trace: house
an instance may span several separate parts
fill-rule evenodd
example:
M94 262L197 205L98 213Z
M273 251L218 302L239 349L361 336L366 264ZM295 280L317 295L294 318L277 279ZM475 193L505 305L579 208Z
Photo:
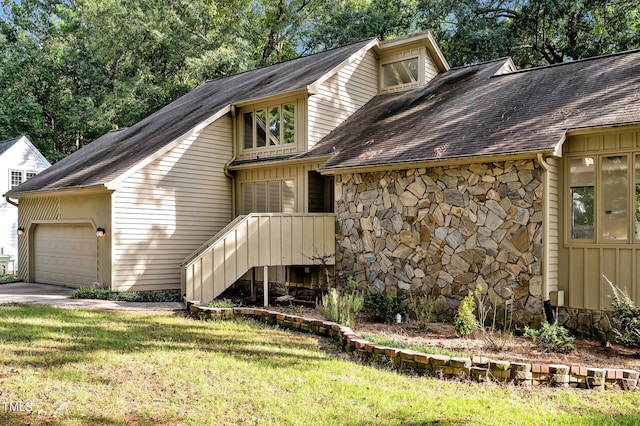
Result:
M132 127L108 133L6 195L19 204L20 224L26 231L20 241L21 277L26 280L82 285L95 282L116 289L160 290L180 288L189 300L212 300L240 278L266 282L297 280L302 268L311 269L321 257L355 279L361 287L399 295L419 291L430 295L440 316L451 316L469 289L480 288L495 304L511 304L517 323L539 322L544 316L543 303L551 297L578 326L593 329L603 325L601 311L610 305L603 274L639 299L640 217L636 195L640 190L640 52L629 52L518 72L508 58L451 70L429 31L388 41L370 40L206 83ZM56 249L46 248L55 239Z
M0 193L5 193L31 178L51 165L25 135L10 140L0 141ZM0 257L6 260L0 264L0 274L16 272L19 268L18 257L18 208L6 200L0 200Z

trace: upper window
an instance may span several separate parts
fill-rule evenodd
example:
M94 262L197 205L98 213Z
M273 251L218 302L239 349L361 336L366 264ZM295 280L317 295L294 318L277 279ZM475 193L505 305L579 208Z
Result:
M418 57L417 57L389 63L382 65L382 89L386 88L411 84L417 84L419 80L419 62Z
M295 103L287 103L285 104L273 105L244 112L243 117L243 148L248 149L274 147L291 144L295 142Z
M21 171L12 171L14 170L10 171L10 189L12 189L15 187L19 186L23 181L23 172Z
M603 154L569 159L569 174L568 178L570 195L569 215L570 238L576 240L596 240L600 242L629 242L631 234L633 241L640 242L640 153L623 153L621 154Z

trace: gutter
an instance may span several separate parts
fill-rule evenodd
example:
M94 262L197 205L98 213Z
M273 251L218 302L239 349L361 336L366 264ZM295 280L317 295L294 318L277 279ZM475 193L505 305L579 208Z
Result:
M18 203L13 201L12 201L10 197L5 197L6 201L10 204L16 207L17 209L18 207Z

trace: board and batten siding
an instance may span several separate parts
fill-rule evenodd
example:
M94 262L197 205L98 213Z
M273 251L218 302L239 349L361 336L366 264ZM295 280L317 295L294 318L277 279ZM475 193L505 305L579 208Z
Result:
M640 304L640 243L631 236L627 241L601 241L597 234L593 240L572 240L569 235L570 211L570 198L568 164L569 158L595 155L613 155L635 153L640 153L640 131L636 129L625 130L614 129L597 133L570 136L563 146L563 157L560 161L560 172L559 223L559 263L558 274L559 289L565 291L565 305L576 308L597 309L608 309L611 304L611 292L608 285L604 280L603 275L619 287L627 290L634 301ZM596 201L598 198L599 182L595 181ZM629 208L633 208L632 199ZM635 175L630 172L630 179Z
M361 58L350 63L333 76L320 85L318 94L310 96L308 102L308 144L309 150L325 136L365 104L378 93L378 62L373 52L369 51Z
M545 160L547 167L547 171L545 179L546 190L545 199L544 197L546 217L543 226L547 228L545 233L546 239L544 243L547 251L546 258L547 263L546 268L546 273L547 287L548 291L558 291L559 270L560 264L559 258L560 238L560 194L561 190L560 177L560 169L561 160L557 158L549 158ZM543 295L546 301L547 295Z
M96 238L97 249L97 264L96 281L108 288L111 284L111 235L110 231L111 217L111 193L106 191L97 193L88 190L75 192L73 195L24 197L19 200L19 225L25 228L27 232L21 239L19 246L19 257L21 265L19 272L20 278L28 282L33 281L35 276L34 263L31 258L34 254L33 246L35 230L39 226L45 224L79 224L106 228L107 232L105 237L101 239Z
M196 136L190 137L162 156L124 180L114 195L113 202L114 217L113 290L150 290L179 289L181 280L181 263L191 253L232 220L232 182L224 173L225 166L232 156L232 122L227 114L205 128Z

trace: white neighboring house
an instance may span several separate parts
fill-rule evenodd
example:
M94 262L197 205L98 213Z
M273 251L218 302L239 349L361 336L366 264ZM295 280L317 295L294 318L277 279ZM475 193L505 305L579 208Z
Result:
M24 135L13 139L0 142L0 193L3 194L19 185L52 165ZM0 272L10 272L18 270L18 239L17 235L18 209L3 198L0 202L0 256L11 256L7 271L2 271L0 266Z

